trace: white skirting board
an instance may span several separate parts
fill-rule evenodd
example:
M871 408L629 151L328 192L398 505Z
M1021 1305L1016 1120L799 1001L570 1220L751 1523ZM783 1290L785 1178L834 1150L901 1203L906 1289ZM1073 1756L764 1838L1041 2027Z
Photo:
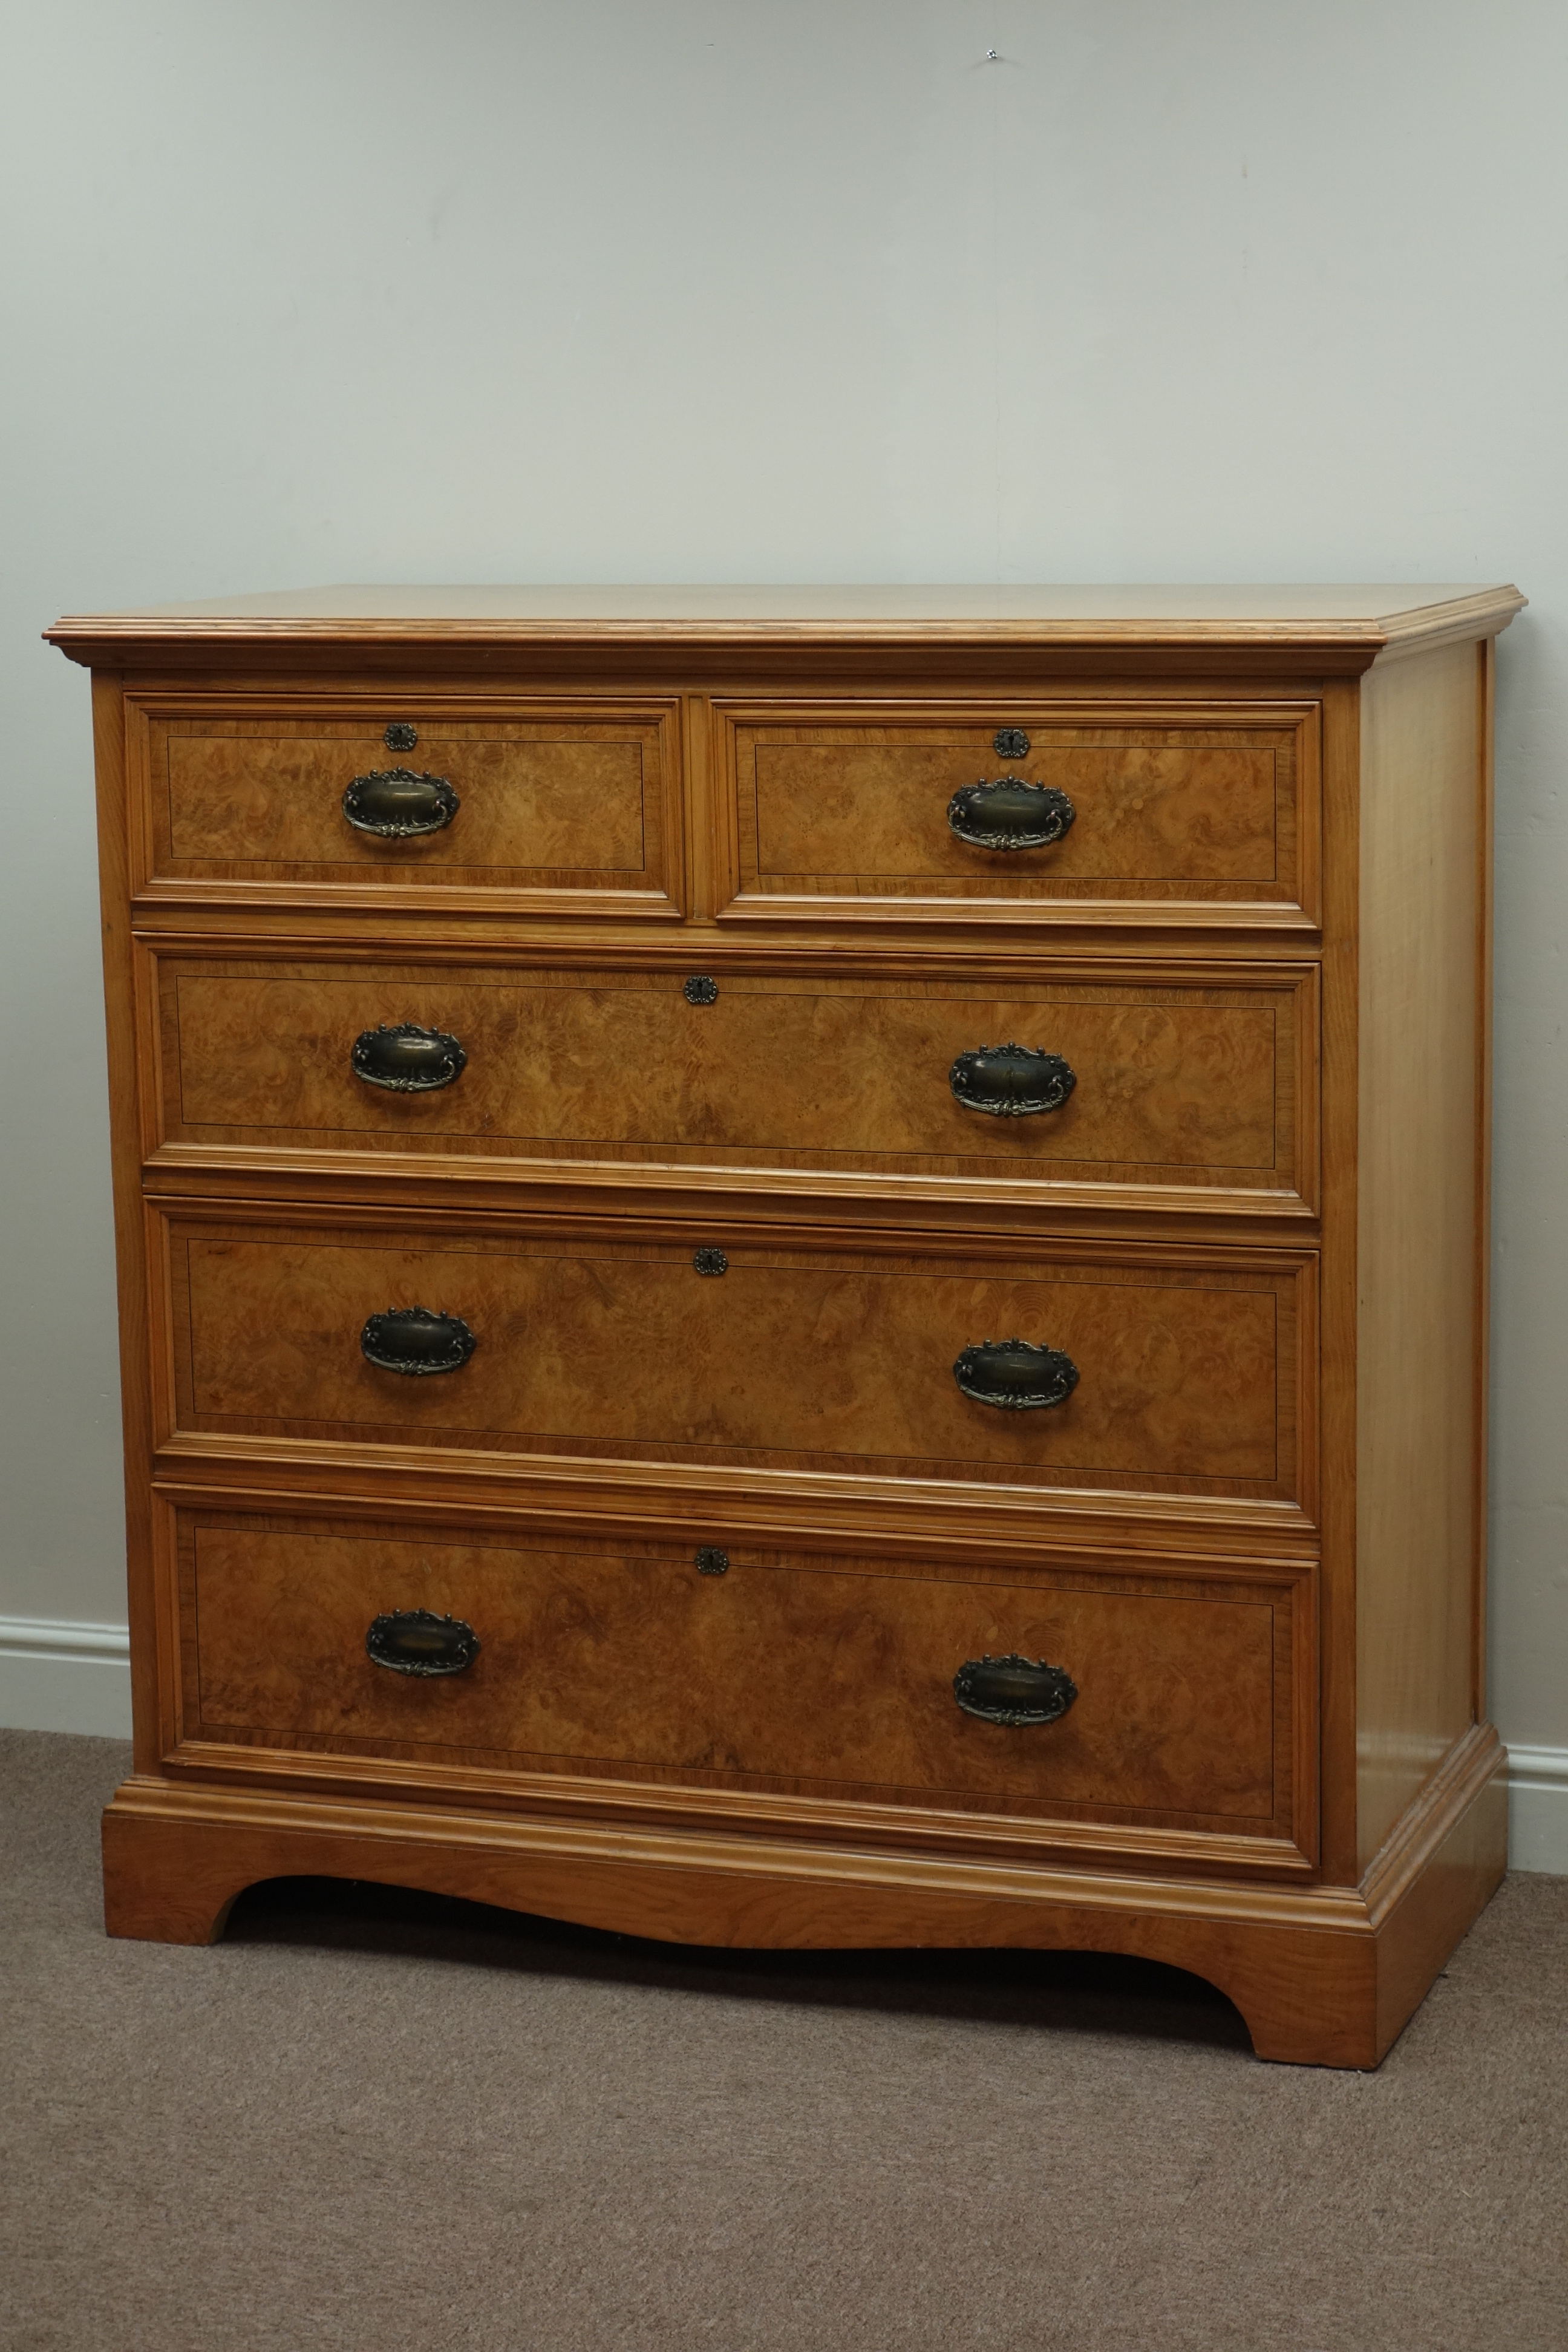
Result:
M67 1732L122 1738L132 1736L128 1631L126 1627L0 1617L0 1727ZM1510 1749L1510 1862L1514 1869L1568 1875L1568 1749L1518 1747Z
M63 1732L130 1739L132 1728L129 1632L126 1626L0 1617L0 1727Z
M1568 1748L1510 1746L1509 1841L1510 1868L1568 1876Z

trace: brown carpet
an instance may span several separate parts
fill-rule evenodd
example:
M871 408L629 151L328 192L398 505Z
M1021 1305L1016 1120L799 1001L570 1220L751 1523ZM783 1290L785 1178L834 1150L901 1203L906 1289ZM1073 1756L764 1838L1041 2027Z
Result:
M247 1895L224 1944L205 1951L106 1940L98 1910L97 1811L128 1761L115 1742L0 1732L4 1865L0 2336L6 2352L1562 2352L1568 2344L1568 1880L1512 1876L1375 2076L1260 2065L1228 2003L1177 1971L1073 1956L721 1956L667 1949L416 1895L296 1881Z

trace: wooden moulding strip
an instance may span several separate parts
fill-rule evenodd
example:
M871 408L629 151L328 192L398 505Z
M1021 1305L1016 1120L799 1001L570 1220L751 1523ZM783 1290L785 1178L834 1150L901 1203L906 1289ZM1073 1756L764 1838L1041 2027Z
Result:
M184 1201L221 1191L233 1205L305 1200L327 1206L388 1208L405 1199L410 1211L458 1202L466 1207L518 1214L574 1214L584 1226L597 1219L620 1230L647 1194L646 1215L723 1213L761 1235L790 1219L852 1234L886 1231L951 1240L972 1230L959 1220L968 1212L978 1233L1037 1234L1042 1242L1063 1233L1062 1217L1079 1219L1085 1234L1146 1226L1153 1219L1208 1220L1221 1242L1232 1239L1239 1223L1316 1223L1315 1210L1301 1195L1283 1190L1173 1183L1162 1186L999 1179L985 1186L967 1180L724 1165L702 1167L647 1161L507 1159L476 1154L439 1160L425 1154L167 1143L153 1150L142 1171L150 1196Z
M651 1214L637 1218L625 1203L611 1209L599 1196L599 1188L566 1180L547 1208L537 1201L535 1190L510 1189L499 1202L467 1201L438 1213L409 1204L411 1225L432 1234L526 1240L538 1235L580 1236L589 1244L613 1235L632 1247L689 1246L691 1220L664 1202ZM1151 1218L1139 1232L1115 1238L1111 1264L1118 1267L1218 1275L1279 1275L1310 1279L1318 1271L1318 1254L1310 1235L1248 1236L1238 1243L1184 1233L1173 1238ZM252 1202L230 1184L168 1194L145 1187L144 1202L149 1213L190 1223L331 1228L342 1221L315 1202L289 1192ZM862 1247L876 1257L1014 1262L1020 1254L1020 1236L1014 1233L925 1238L918 1251L898 1246L906 1228L901 1221L889 1232L880 1225L800 1227L800 1247L808 1254L835 1255ZM1060 1234L1053 1224L1032 1237L1036 1257L1066 1265L1101 1265L1110 1240L1096 1231ZM768 1216L755 1222L756 1244L789 1254L795 1232L783 1217ZM753 1230L752 1222L740 1217L723 1226L719 1238ZM742 1199L758 1189L742 1185Z
M362 1758L304 1749L246 1748L195 1738L172 1748L162 1767L174 1785L230 1788L353 1803L395 1802L401 1814L405 1787L415 1803L444 1819L454 1811L582 1822L613 1818L638 1829L689 1828L706 1833L717 1823L751 1839L769 1833L837 1852L846 1848L979 1856L999 1850L1020 1867L1069 1867L1073 1861L1178 1872L1195 1878L1237 1874L1297 1881L1311 1872L1311 1859L1286 1837L1234 1831L1145 1827L1137 1822L985 1811L889 1801L879 1803L692 1785Z
M1099 1490L963 1486L814 1473L617 1462L574 1456L506 1456L452 1450L183 1432L157 1449L153 1480L166 1496L215 1497L298 1491L303 1508L321 1503L433 1507L442 1513L507 1510L557 1519L636 1520L683 1531L754 1529L757 1541L773 1541L783 1528L838 1542L904 1543L928 1532L948 1541L1080 1547L1089 1550L1164 1549L1173 1557L1209 1546L1226 1554L1251 1546L1301 1558L1316 1552L1312 1523L1294 1505Z
M796 1840L498 1815L181 1785L143 1774L121 1786L104 1816L105 1917L110 1934L201 1945L220 1933L233 1899L247 1885L279 1876L344 1876L423 1888L667 1942L768 1948L926 1947L1075 1949L1137 1954L1194 1970L1224 1990L1242 2011L1259 2056L1296 2063L1370 2068L1380 2062L1503 1873L1507 1799L1495 1733L1472 1733L1378 1857L1373 1887L1251 1883L871 1850L847 1838L813 1847Z
M1147 670L1150 653L1270 653L1366 663L1386 646L1456 635L1481 636L1506 625L1525 601L1515 587L1467 588L1434 600L1315 613L1310 591L1261 611L1256 591L1194 592L1184 611L1158 591L1047 588L994 591L933 584L919 590L876 586L770 588L765 585L696 592L678 588L411 589L399 592L335 587L228 608L201 607L64 616L44 635L71 658L225 659L238 646L249 656L273 649L283 659L300 659L313 646L362 663L368 655L447 650L521 656L582 647L667 647L689 657L705 648L784 653L797 670L803 650L860 652L883 647L924 654L935 647L978 654L1107 651ZM1396 598L1432 599L1420 588L1390 592Z
M858 899L782 896L729 901L712 919L728 933L750 924L802 929L859 927L869 934L896 926L945 928L956 932L1012 930L1035 942L1053 934L1164 930L1237 934L1243 952L1248 933L1284 937L1299 954L1318 937L1317 918L1289 903L1220 898L1158 901L1137 899L942 900L913 897ZM132 904L139 919L166 908L180 912L184 930L192 915L207 913L242 922L267 910L321 909L376 916L390 930L403 919L463 915L522 923L537 913L551 919L683 922L685 911L663 891L563 889L526 884L397 886L364 881L238 880L150 877L137 889Z
M1507 1767L1507 1754L1492 1724L1477 1723L1449 1751L1414 1804L1408 1809L1368 1865L1361 1885L1373 1925L1379 1927L1402 1901L1449 1835L1456 1822Z
M868 1843L816 1841L570 1820L267 1790L254 1791L138 1774L116 1790L106 1819L342 1841L349 1874L374 1876L377 1848L462 1852L571 1864L640 1864L701 1877L791 1882L833 1894L908 1894L937 1901L1186 1916L1205 1921L1312 1929L1369 1939L1384 1928L1505 1767L1506 1757L1491 1726L1481 1726L1458 1745L1419 1803L1409 1811L1359 1887L1156 1876L1101 1867L1082 1868L880 1850ZM996 1942L1028 1941L1027 1934L997 1933ZM823 1943L854 1942L855 1936L823 1935Z
M1359 1889L1183 1879L880 1852L874 1848L700 1832L543 1821L531 1817L239 1790L139 1777L124 1783L112 1799L109 1817L342 1839L372 1853L377 1845L419 1846L575 1863L639 1864L707 1877L783 1880L847 1894L855 1888L1031 1907L1064 1904L1103 1911L1136 1911L1370 1935L1368 1907Z

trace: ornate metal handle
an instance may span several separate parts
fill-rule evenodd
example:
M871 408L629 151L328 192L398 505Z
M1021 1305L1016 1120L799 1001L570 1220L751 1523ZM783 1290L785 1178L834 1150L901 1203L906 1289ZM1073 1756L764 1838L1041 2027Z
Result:
M366 1633L366 1651L374 1664L401 1674L423 1677L452 1675L468 1669L482 1646L473 1628L461 1620L422 1610L391 1612L375 1617Z
M973 846L997 851L1015 851L1047 846L1060 840L1075 821L1076 810L1068 795L1058 789L1032 783L1013 776L963 787L952 797L947 813L950 828L959 839Z
M468 1055L458 1039L448 1034L407 1023L362 1031L351 1051L351 1068L355 1076L367 1084L395 1091L410 1093L440 1089L453 1083L465 1068Z
M964 1348L952 1368L961 1392L979 1403L1011 1411L1054 1408L1065 1402L1079 1383L1079 1372L1070 1358L1063 1351L1015 1338L1002 1342L989 1340Z
M1079 1694L1065 1670L1014 1654L964 1662L953 1678L953 1695L961 1709L983 1720L1009 1727L1047 1724L1063 1717Z
M1010 1043L976 1048L960 1055L951 1067L950 1088L963 1107L1001 1117L1015 1118L1055 1111L1064 1105L1076 1086L1076 1075L1062 1055Z
M362 1354L375 1367L408 1375L428 1375L454 1371L468 1363L478 1343L476 1335L462 1318L416 1307L377 1313L367 1319L361 1335Z
M400 766L387 771L374 771L353 779L343 793L342 806L348 823L357 830L384 838L400 839L434 833L449 824L460 807L459 796L446 779Z

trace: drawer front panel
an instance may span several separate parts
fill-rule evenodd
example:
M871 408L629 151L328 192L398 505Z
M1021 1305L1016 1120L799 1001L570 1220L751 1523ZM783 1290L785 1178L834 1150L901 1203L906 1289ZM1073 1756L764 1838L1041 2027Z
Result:
M184 1427L643 1460L709 1463L1295 1499L1298 1486L1300 1297L1309 1261L1242 1271L1093 1261L1068 1251L1007 1267L938 1257L884 1259L735 1247L637 1248L560 1240L445 1242L423 1234L276 1233L177 1226L172 1261L178 1417ZM1005 1409L963 1392L953 1369L965 1349L1014 1338L1070 1357L1078 1385L1056 1406ZM416 1308L461 1320L476 1344L453 1370L416 1377L365 1360L360 1336L370 1317Z
M1097 1814L1263 1832L1289 1827L1294 1583L1011 1570L976 1563L948 1569L730 1549L723 1573L700 1572L694 1550L634 1543L563 1548L546 1537L418 1538L405 1530L204 1515L182 1531L187 1737L514 1767L548 1774L636 1776L701 1785L928 1799L1021 1813ZM964 1662L1013 1654L1059 1667L1078 1694L1056 1722L1005 1726L963 1711L952 1685ZM375 1618L400 1611L458 1620L478 1637L478 1653L462 1671L426 1678L373 1664L366 1635Z
M691 1003L680 975L619 971L449 973L429 968L170 962L161 981L165 1138L181 1142L474 1153L721 1167L779 1167L1224 1188L1311 1196L1312 1103L1298 1106L1300 1076L1312 1076L1313 974L1299 971L1267 986L1175 987L722 977L712 1003ZM1058 1108L1005 1116L961 1102L952 1078L960 1055L1008 1041L1066 1061L1071 1089ZM401 1091L357 1076L351 1057L361 1034L405 1023L458 1041L464 1057L458 1076L427 1091Z
M382 717L152 715L132 735L146 764L150 877L168 883L245 886L248 890L390 891L397 896L466 888L621 900L675 898L679 758L673 713L604 713L457 719L416 712L407 722L416 740L409 750L389 748ZM351 821L343 797L360 781L354 810L365 823L408 822L409 808L379 805L400 776L416 821L434 829L385 835Z
M1299 708L1184 714L1034 714L1020 730L1029 750L1011 760L997 753L994 715L951 719L911 714L868 725L863 716L794 708L727 713L722 786L734 824L729 914L784 914L791 901L809 901L814 913L890 919L921 901L952 915L1027 904L1039 916L1054 903L1076 920L1120 906L1145 920L1194 919L1226 909L1230 919L1316 921L1318 803L1316 715ZM949 817L955 793L1010 778L1065 797L1071 819L1059 838L1034 846L985 847L961 837Z

